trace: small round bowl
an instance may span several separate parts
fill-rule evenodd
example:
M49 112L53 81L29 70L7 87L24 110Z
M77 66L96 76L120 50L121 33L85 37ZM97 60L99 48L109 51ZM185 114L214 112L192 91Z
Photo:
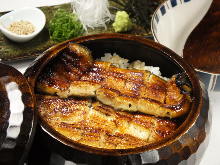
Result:
M0 17L0 29L3 34L8 38L13 41L18 42L26 42L30 40L36 36L38 34L39 34L44 27L46 22L46 18L44 14L40 9L31 7L29 8L25 8L12 11ZM34 25L35 29L36 30L32 33L27 35L19 35L10 31L7 29L10 25L12 23L16 21L21 21L21 20L30 22Z
M88 165L90 161L89 158L96 158L101 160L95 160L101 164L106 165L106 161L110 164L124 165L123 161L120 163L113 163L112 160L119 159L124 160L125 156L127 161L132 161L129 164L170 164L174 165L187 160L195 161L191 156L196 153L197 163L205 149L202 147L206 147L207 143L203 143L209 133L209 124L208 120L209 102L206 92L201 87L197 78L196 73L193 68L184 62L184 60L169 49L155 42L137 36L117 34L96 34L98 35L85 36L64 42L54 46L47 50L40 56L36 59L34 63L26 70L25 75L34 91L37 78L45 66L58 55L60 51L64 49L69 42L73 42L81 44L89 48L91 51L94 58L99 58L105 54L103 53L118 53L121 57L129 59L130 61L139 60L144 61L147 65L151 65L160 67L163 76L168 77L178 73L185 73L192 88L192 105L190 111L180 124L177 130L170 136L162 140L145 146L128 149L101 149L78 143L67 139L53 129L45 122L41 120L40 124L44 132L47 136L46 140L39 138L39 131L37 135L40 140L36 139L37 148L47 151L52 150L51 153L59 153L68 160L75 162L74 158L79 164L79 160L83 160L88 159ZM33 149L36 155L41 153ZM94 156L88 157L87 153L89 153ZM38 146L40 141L41 141L42 146ZM86 162L80 162L80 164L84 164ZM69 154L73 152L75 154ZM45 164L42 161L41 164ZM36 156L31 157L35 158Z

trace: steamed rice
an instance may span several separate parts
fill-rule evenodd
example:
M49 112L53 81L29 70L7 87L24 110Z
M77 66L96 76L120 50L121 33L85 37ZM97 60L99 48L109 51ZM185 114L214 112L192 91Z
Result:
M145 70L149 71L154 74L164 79L164 80L168 80L170 78L162 77L161 75L160 68L158 67L151 66L147 66L144 64L146 63L139 60L134 61L130 63L129 64L129 60L121 57L117 54L116 53L110 54L112 53L105 53L103 58L102 56L100 60L103 61L109 62L113 64L115 66L121 68L128 69L132 69Z
M115 53L113 55L110 53L105 53L104 55L106 56L102 57L101 56L101 61L104 61L112 63L114 66L121 68L127 69L129 67L129 63L127 62L130 60L121 57Z

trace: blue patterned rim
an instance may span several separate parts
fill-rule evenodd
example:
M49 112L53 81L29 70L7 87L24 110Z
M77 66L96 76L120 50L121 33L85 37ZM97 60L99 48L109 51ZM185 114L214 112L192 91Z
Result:
M159 23L161 16L162 18L165 14L166 16L167 11L171 9L177 7L175 6L181 5L189 2L193 0L168 0L164 2L163 2L155 11L152 17L151 24L151 30L155 41L158 42L160 42L159 41L156 34L157 32L157 24ZM199 78L201 81L209 91L214 91L219 92L220 90L220 74L215 74L203 71L195 68L198 74L197 74Z
M187 3L193 0L168 0L164 2L155 10L155 11L152 17L151 23L151 27L153 35L157 42L158 42L158 40L155 34L156 31L157 33L157 25L159 22L161 17L162 17L166 14L168 10L173 8L179 5L181 5L185 3Z

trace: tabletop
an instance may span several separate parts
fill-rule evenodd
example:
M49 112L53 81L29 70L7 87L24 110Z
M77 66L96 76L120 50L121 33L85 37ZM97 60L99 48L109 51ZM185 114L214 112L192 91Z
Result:
M220 102L219 100L220 96L220 92L209 92L210 106L212 123L211 127L209 144L201 161L199 165L208 165L206 164L214 165L218 165L220 164L220 160L218 159L219 155L220 141L220 133L219 129L220 123L220 111L219 106L220 108ZM52 5L56 5L60 4L71 1L69 0L1 0L0 3L0 12L13 10L14 9L25 7L38 7ZM23 73L32 60L26 60L26 61L10 63L9 64L13 66Z

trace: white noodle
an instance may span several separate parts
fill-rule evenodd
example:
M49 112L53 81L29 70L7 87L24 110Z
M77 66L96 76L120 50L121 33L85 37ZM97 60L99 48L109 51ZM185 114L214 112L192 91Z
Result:
M112 16L108 8L109 7L109 3L108 0L72 0L71 5L72 3L73 12L77 15L83 26L86 31L87 31L88 28L92 28L93 29L97 27L102 27L106 28L106 22L110 21L112 18Z

